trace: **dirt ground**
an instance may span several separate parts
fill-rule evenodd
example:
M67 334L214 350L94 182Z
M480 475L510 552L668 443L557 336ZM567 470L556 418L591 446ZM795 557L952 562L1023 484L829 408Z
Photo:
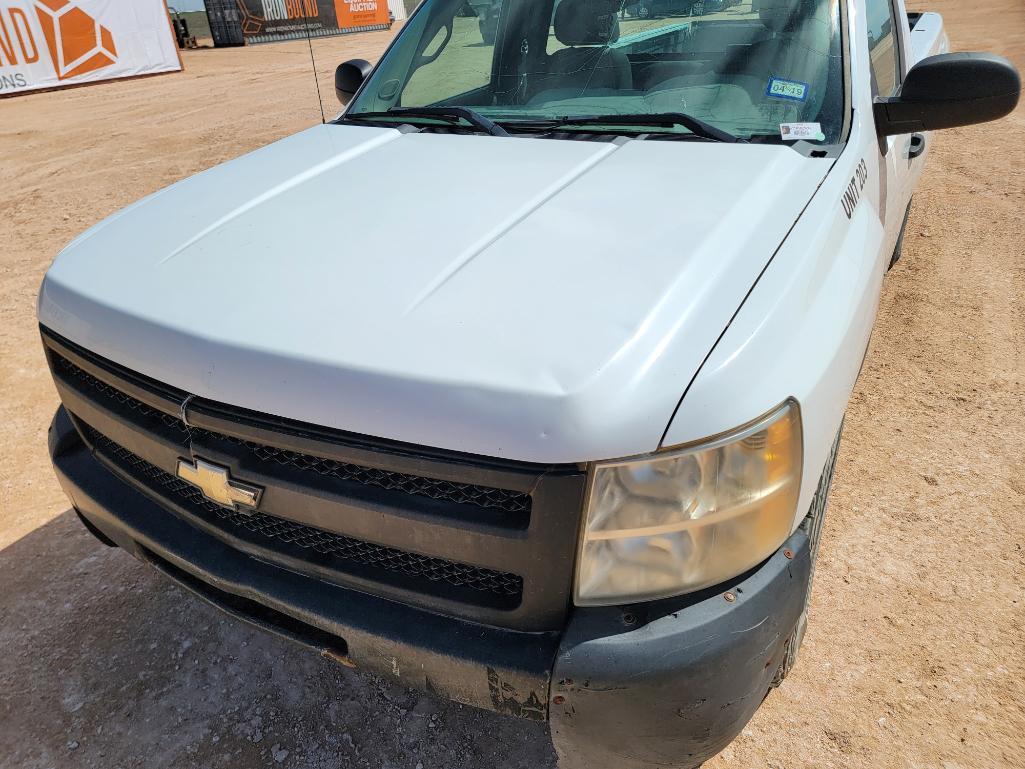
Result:
M0 101L0 444L6 447L0 460L0 767L356 767L426 769L457 767L552 767L555 760L542 728L445 703L346 670L222 617L123 553L101 547L76 521L49 468L44 436L57 399L44 368L34 318L36 288L53 255L79 231L146 193L320 120L305 46L281 44L243 50L186 52L187 73ZM799 668L767 701L748 728L710 767L932 767L948 769L1025 766L1025 320L1025 114L1025 108L1001 123L942 134L915 202L903 259L887 280L871 351L850 408L816 583L812 622ZM1002 51L1025 69L1025 7L1020 0L924 0L920 6L944 11L954 48ZM353 56L376 58L390 34L374 33L316 44L325 86L334 63Z

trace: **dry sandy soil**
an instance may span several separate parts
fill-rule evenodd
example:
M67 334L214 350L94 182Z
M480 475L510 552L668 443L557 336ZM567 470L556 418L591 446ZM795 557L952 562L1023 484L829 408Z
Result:
M244 50L188 52L185 74L0 101L0 443L5 446L0 463L0 765L7 767L503 767L551 767L555 761L544 732L537 727L449 704L350 672L228 620L120 552L103 548L76 522L49 469L44 436L57 399L44 368L34 320L35 295L43 272L58 249L86 226L166 184L302 128L319 119L306 48L284 44ZM1025 109L1002 123L943 134L916 198L903 259L888 279L871 351L850 408L816 585L813 619L799 668L712 767L1025 767L1025 415ZM922 0L923 6L944 11L955 48L1000 50L1025 69L1025 8L1020 0ZM377 57L390 35L377 32L317 45L324 72L343 57Z

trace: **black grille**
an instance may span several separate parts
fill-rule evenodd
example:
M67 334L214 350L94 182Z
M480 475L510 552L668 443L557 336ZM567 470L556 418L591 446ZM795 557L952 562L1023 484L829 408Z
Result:
M187 558L193 543L201 552L214 548L211 538L279 568L417 608L486 625L531 632L562 629L570 603L574 561L587 475L582 465L521 462L390 440L269 414L197 396L188 400L187 422L178 411L189 393L126 368L42 327L43 342L62 403L96 460L153 501L123 513L143 534L163 532L188 542L180 555ZM175 475L175 464L183 457L203 457L264 488L260 507L252 511L219 506Z
M163 496L173 498L195 515L222 528L225 522L235 529L247 531L261 539L303 550L311 550L334 559L376 570L382 570L496 596L503 603L517 603L522 591L522 579L516 575L413 553L367 542L258 512L241 512L221 506L205 498L197 488L153 465L90 427L86 426L86 433L97 449L122 470Z
M531 496L520 492L437 479L366 467L248 441L194 427L189 427L177 417L151 407L99 379L60 355L53 354L53 365L58 374L65 379L75 379L90 392L93 399L117 404L143 416L158 419L184 441L206 437L229 442L244 447L260 460L272 462L299 470L358 484L448 502L514 514L529 514L531 507Z
M242 443L260 459L362 484L441 500L516 513L528 512L530 508L530 497L517 492L428 478L365 467L244 441Z
M51 357L54 369L63 379L75 379L86 389L90 391L96 400L110 404L118 404L145 417L159 418L166 426L179 431L187 438L189 430L179 418L149 406L144 403L99 379L62 356L52 352Z

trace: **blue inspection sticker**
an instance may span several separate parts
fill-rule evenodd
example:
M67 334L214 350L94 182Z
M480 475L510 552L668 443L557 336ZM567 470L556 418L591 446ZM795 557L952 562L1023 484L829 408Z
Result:
M810 90L810 86L806 83L798 81L782 79L773 77L769 81L766 91L766 95L773 98L801 102L805 102L808 98Z

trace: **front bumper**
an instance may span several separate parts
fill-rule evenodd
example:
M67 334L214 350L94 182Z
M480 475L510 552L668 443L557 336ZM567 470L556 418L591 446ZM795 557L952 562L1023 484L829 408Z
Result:
M803 608L810 565L806 535L799 531L763 565L723 586L694 595L639 606L573 610L562 633L529 633L486 626L443 616L313 579L257 560L194 528L121 479L88 450L62 407L50 427L49 446L58 479L90 531L153 565L202 598L241 619L290 638L348 666L370 671L466 704L524 718L550 721L553 740L563 766L693 767L715 754L736 736L762 702Z
M810 558L808 537L799 529L774 555L746 575L683 601L665 601L627 611L611 609L576 611L563 634L554 667L549 720L562 768L607 766L625 769L698 766L728 745L751 718L766 695L803 610L809 583Z

